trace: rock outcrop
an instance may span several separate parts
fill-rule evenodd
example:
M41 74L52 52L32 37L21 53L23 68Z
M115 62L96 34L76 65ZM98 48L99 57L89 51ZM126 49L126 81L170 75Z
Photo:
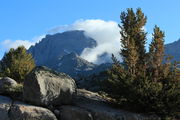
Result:
M45 108L40 107L26 104L27 103L19 102L14 102L9 98L4 96L0 96L0 120L57 120L56 116L49 110Z
M24 82L23 98L19 100L12 99L8 97L0 96L0 120L160 120L159 118L151 116L147 116L140 114L128 112L120 109L115 108L109 105L107 97L103 97L97 93L91 92L84 89L76 89L76 85L73 79L66 75L67 74L59 73L55 72L45 67L37 67L29 74ZM21 101L24 99L26 101Z
M11 106L12 102L12 100L10 98L2 96L0 96L0 120L10 120L9 117L9 110Z
M12 120L57 120L56 116L49 110L45 108L35 106L26 104L21 102L14 102L14 103L11 108L10 111L9 116L11 119Z
M83 111L87 111L89 112L89 116L92 116L93 120L158 120L158 118L151 116L146 116L139 114L137 114L129 112L114 108L107 104L105 99L98 94L96 93L91 92L86 90L79 89L78 88L77 93L74 97L74 104L75 106L80 108L82 112ZM72 108L68 108L68 110L73 109L73 106ZM62 119L65 120L70 120L68 119ZM76 110L78 109L77 107Z
M60 114L59 118L62 120L93 120L93 118L91 114L91 113L84 109L78 108L80 107L72 106L61 106L60 109Z
M24 96L25 101L27 101L36 105L47 106L51 105L55 105L70 104L72 99L72 96L75 91L76 87L75 81L64 73L58 73L51 70L45 67L36 67L26 78L24 82L23 96Z

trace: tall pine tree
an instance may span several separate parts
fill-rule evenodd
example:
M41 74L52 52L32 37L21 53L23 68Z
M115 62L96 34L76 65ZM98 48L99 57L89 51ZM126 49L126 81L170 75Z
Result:
M153 75L152 76L155 82L156 81L157 81L160 76L159 73L160 75L160 67L161 69L163 64L162 64L164 57L164 38L165 36L163 31L161 31L159 27L155 26L153 35L153 39L150 45L149 52L149 57L150 65L149 63L150 71Z
M159 27L155 26L152 41L149 48L149 52L147 54L145 49L146 37L146 33L143 28L146 22L146 18L140 8L135 12L131 9L127 9L127 12L121 12L121 25L118 26L121 28L120 35L121 33L121 48L122 48L120 53L124 61L123 65L119 63L115 56L111 56L114 62L112 69L108 71L109 79L105 81L105 85L104 89L109 95L109 96L114 98L123 106L127 109L128 108L137 111L141 112L154 113L162 117L163 118L172 117L172 118L179 114L178 109L179 111L180 99L180 77L178 76L179 72L179 68L177 68L178 63L164 62L164 33Z
M137 74L136 69L137 68L139 67L143 70L142 68L145 66L146 50L145 51L146 38L146 34L148 34L144 31L144 27L146 23L147 18L146 17L142 12L140 8L139 7L135 13L132 8L128 9L127 8L127 12L122 12L120 17L121 19L121 25L118 26L121 28L120 35L121 33L121 45L122 43L121 56L122 56L124 61L128 68L129 73L132 75L133 75Z

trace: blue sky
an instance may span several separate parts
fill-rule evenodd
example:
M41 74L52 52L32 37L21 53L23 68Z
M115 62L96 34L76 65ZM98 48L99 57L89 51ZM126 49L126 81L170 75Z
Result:
M146 28L149 33L151 33L153 28L156 23L166 34L166 43L169 43L178 40L180 37L179 29L180 31L180 0L1 0L0 9L0 43L8 39L12 40L27 40L32 41L34 37L46 34L51 28L62 25L66 25L71 24L80 19L99 19L107 21L111 20L116 22L120 24L119 14L127 8L134 8L141 7L143 11L148 18ZM6 49L1 44L0 53L0 59L4 53Z

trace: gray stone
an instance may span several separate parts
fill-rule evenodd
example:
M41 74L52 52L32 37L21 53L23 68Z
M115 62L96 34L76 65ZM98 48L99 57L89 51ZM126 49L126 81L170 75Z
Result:
M30 105L20 102L15 102L11 108L9 115L11 120L57 120L57 119L53 113L49 110L45 108L44 108Z
M51 70L45 67L36 67L26 78L24 82L23 94L25 101L27 101L33 104L38 105L47 106L51 105L55 105L70 104L72 100L72 96L74 93L76 89L76 85L74 80L70 77L67 75L63 73L58 73Z
M4 78L0 78L0 93L2 93L6 92L7 87L9 89L15 87L17 84L18 83L14 80L8 77L2 77Z
M60 112L61 114L60 115L60 119L63 120L93 120L91 113L84 109L78 108L80 107L70 106L63 106L60 108Z
M10 120L8 116L8 113L11 106L12 100L10 98L2 96L0 96L0 120Z
M76 93L74 96L74 100L79 99L83 99L84 97L84 100L98 101L98 102L102 101L100 102L105 102L106 101L102 96L95 92L93 92L83 89L78 89L77 88Z
M78 89L76 95L74 97L73 101L75 106L85 110L91 113L93 120L158 120L158 118L157 117L145 116L141 114L137 114L129 112L119 109L114 108L109 105L104 98L105 97L101 97L98 93L94 93L86 90L80 89Z

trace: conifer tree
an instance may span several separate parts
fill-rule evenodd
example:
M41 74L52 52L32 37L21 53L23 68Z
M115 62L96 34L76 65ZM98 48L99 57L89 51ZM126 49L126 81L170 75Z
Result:
M179 114L178 109L179 111L180 99L180 75L179 77L180 69L178 68L179 62L171 63L170 60L164 62L164 33L159 27L155 26L152 41L149 48L149 52L146 54L145 48L146 38L146 34L143 29L146 22L146 18L142 12L141 9L137 9L136 13L131 9L127 9L127 12L121 12L121 25L118 26L121 28L120 35L121 33L121 50L120 55L122 56L124 64L120 64L113 54L112 59L114 62L112 69L108 71L108 79L104 83L104 91L108 92L110 97L115 98L117 102L121 104L124 108L129 108L138 112L154 113L162 117L162 118L173 117Z
M7 76L12 78L16 80L16 81L20 83L23 82L24 79L26 75L27 74L35 67L35 63L33 59L31 54L27 53L26 48L23 46L19 46L17 49L11 48L7 54L6 52L1 62L1 71L3 76Z
M146 19L147 19L143 13L142 12L140 8L137 9L136 13L134 12L132 8L131 9L127 9L127 12L122 12L120 17L121 19L121 24L123 24L118 26L121 28L120 35L121 33L121 43L122 45L121 54L126 65L127 65L129 73L132 74L136 74L136 69L137 67L141 67L141 68L145 66L145 60L146 52L145 48L146 38L146 34L147 34L144 30L144 26L146 23Z
M162 64L164 57L164 38L165 36L163 31L161 31L159 27L155 26L153 35L153 39L150 45L149 51L149 55L150 65L149 65L151 70L149 71L153 74L152 76L155 81L157 80L160 72L160 68L161 68L163 64Z

